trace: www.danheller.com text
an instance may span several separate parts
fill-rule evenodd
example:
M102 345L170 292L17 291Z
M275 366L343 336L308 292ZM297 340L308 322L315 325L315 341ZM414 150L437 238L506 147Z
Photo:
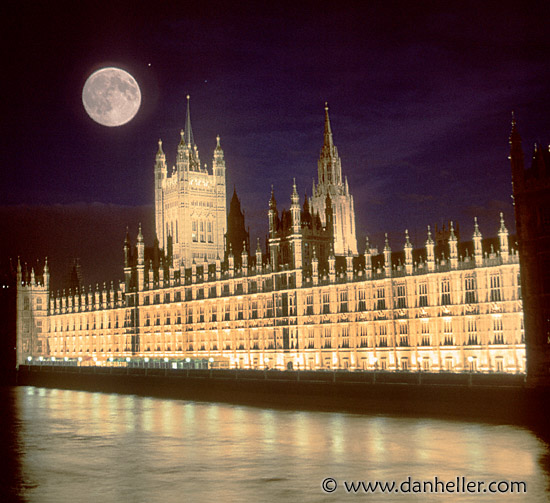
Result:
M454 479L450 480L441 479L437 476L429 480L416 480L411 477L401 481L393 481L343 480L337 480L331 477L325 478L320 485L325 493L343 492L350 493L391 493L434 494L468 494L499 493L504 494L527 493L527 483L523 481L495 480L475 480L462 476L458 476Z

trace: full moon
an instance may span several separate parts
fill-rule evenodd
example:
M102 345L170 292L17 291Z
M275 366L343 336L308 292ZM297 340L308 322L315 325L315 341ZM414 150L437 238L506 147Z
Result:
M129 122L138 112L141 102L141 92L136 80L127 72L121 69L113 67L107 67L96 71L89 76L84 85L82 93L82 99L85 110L94 121L105 126L112 127L120 126Z

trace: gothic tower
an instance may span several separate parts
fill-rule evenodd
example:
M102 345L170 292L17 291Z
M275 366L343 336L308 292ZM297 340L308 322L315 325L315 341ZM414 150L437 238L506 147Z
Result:
M334 255L357 255L357 245L355 229L355 220L353 196L349 192L347 178L342 179L341 161L336 146L334 145L327 104L325 104L324 142L318 163L318 181L316 186L313 182L313 194L311 198L311 209L320 215L323 225L327 225L325 207L328 195L332 205L333 215Z
M191 264L193 260L201 260L212 261L224 255L224 238L226 231L226 184L224 155L218 135L212 163L211 174L206 165L201 166L198 148L194 141L190 116L189 96L187 96L187 109L185 129L180 132L180 141L177 148L176 165L168 170L165 156L160 139L154 168L155 178L155 230L160 246L166 251L170 242L172 247L172 254L174 265Z
M230 204L229 215L228 213L227 224L225 260L227 260L230 249L234 256L236 265L240 267L241 265L241 258L243 251L248 255L250 255L249 233L246 228L245 223L245 218L244 213L241 209L241 205L235 189Z

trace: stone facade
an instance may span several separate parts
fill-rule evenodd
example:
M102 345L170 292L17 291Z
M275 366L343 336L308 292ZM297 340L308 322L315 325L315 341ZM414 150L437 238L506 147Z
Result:
M226 177L224 156L218 136L213 156L211 174L205 165L201 166L198 149L194 141L191 126L188 95L186 127L181 132L181 139L177 149L176 165L168 170L165 155L162 148L162 140L159 141L154 170L155 176L155 216L156 234L161 248L166 250L172 247L172 257L175 262L190 265L193 260L213 260L224 255L224 238L226 231Z

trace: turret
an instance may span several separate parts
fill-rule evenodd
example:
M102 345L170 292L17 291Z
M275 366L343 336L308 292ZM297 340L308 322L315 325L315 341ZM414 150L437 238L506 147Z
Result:
M224 153L220 143L220 137L221 136L217 135L216 140L216 145L213 156L213 174L219 179L221 179L216 182L220 184L222 179L225 186L225 166Z
M335 263L335 258L332 245L331 245L328 259L329 267L329 279L330 283L334 283L336 278Z
M434 242L432 238L430 226L428 224L427 232L426 251L427 257L427 261L428 269L430 272L435 270L435 252L434 248L435 248Z
M128 292L130 291L131 283L131 272L132 274L131 267L132 263L131 250L131 246L128 228L127 227L126 234L124 245L124 265L125 287L125 291Z
M230 245L228 257L228 266L230 278L234 276L234 257L231 245Z
M509 259L508 233L508 231L505 226L503 214L501 211L500 216L500 227L498 233L500 248L500 252L502 259L503 263L507 263Z
M368 235L365 240L365 250L364 254L365 258L365 278L367 279L371 279L372 275L372 258L369 237L368 239Z
M291 204L290 209L292 221L292 233L297 235L300 231L301 223L301 211L299 203L299 196L298 196L296 184L294 178L293 185L293 191L291 197Z
M410 275L413 271L413 246L410 240L408 230L406 230L405 235L406 241L404 246L405 256L405 266L406 274Z
M144 266L145 249L143 236L142 231L141 223L139 223L137 239L137 265L140 266Z
M248 274L248 254L246 248L246 243L247 242L243 241L243 249L241 255L242 272L243 276L247 276Z
M451 269L457 269L458 265L458 241L456 236L454 230L453 222L451 220L450 225L449 248L450 253L450 257Z
M390 247L387 232L385 235L385 244L383 253L384 255L384 261L385 273L386 277L390 277L391 275L392 270L391 255L391 249Z
M482 235L479 230L478 222L477 221L477 217L474 217L474 231L473 238L474 248L475 266L481 266L483 261L482 248Z
M262 251L260 245L260 240L261 239L257 238L256 259L256 269L258 273L261 273L262 269L262 261L263 263L262 255Z
M276 205L276 202L274 194L273 185L271 188L271 195L269 203L269 209L268 213L269 219L269 231L270 237L275 237L277 229L277 225L278 213Z

